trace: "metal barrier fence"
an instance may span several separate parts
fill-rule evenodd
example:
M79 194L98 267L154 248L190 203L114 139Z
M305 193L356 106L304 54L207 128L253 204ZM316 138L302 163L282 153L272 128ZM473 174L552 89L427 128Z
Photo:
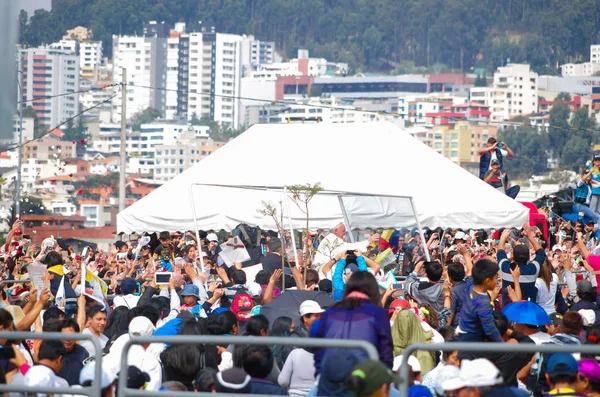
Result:
M135 337L128 340L124 346L121 356L121 364L120 373L127 373L127 357L129 349L133 344L152 343L183 344L218 344L227 345L231 344L238 345L275 345L305 347L330 348L342 348L361 349L365 351L370 359L375 360L379 360L379 355L377 350L371 343L361 340L327 339L294 338L284 337L227 336L213 336L180 335L168 337ZM117 394L120 397L165 397L165 392L153 392L145 390L128 389L125 382L119 382ZM247 397L249 394L243 394L219 393L215 394L206 392L180 392L168 391L169 397L189 397L193 394L195 396ZM254 394L253 396L265 397L267 396Z
M408 396L408 382L409 376L408 359L415 351L449 351L472 352L499 353L505 353L509 352L516 353L579 353L600 355L600 345L555 345L551 344L537 345L528 343L524 344L512 344L492 342L475 342L465 343L458 342L454 343L448 343L434 344L420 343L411 345L404 349L400 371L401 384L399 388L400 396Z
M84 340L91 341L97 354L96 355L95 380L90 387L75 388L69 387L52 388L44 387L34 387L23 385L10 385L0 384L0 393L8 392L56 394L67 394L86 395L92 397L101 397L101 388L100 381L102 373L102 353L102 348L99 342L93 335L85 334L60 333L54 332L41 333L23 332L8 332L4 331L0 333L0 339L19 340L33 340L37 339L48 340Z

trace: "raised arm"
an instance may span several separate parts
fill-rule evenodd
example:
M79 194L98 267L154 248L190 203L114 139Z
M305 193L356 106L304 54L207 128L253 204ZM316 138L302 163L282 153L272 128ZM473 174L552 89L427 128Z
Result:
M505 245L508 238L510 234L510 229L504 229L501 235L500 240L498 246L498 250L502 250L505 251Z
M363 258L367 266L373 270L376 275L379 271L380 271L381 267L380 265L370 258L364 255L361 251L357 250L354 251L358 262L358 258Z
M590 253L585 245L583 241L583 237L581 232L577 232L576 236L577 240L577 245L581 254L586 261L587 259L590 254Z
M507 142L502 142L503 146L503 149L505 149L507 153L507 158L511 158L514 157L514 153L510 147L505 143Z

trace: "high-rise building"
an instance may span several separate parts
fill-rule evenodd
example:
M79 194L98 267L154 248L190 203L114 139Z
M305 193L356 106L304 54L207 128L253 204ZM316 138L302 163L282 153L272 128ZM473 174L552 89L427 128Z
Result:
M50 45L50 48L55 49L69 51L74 53L79 56L80 60L79 64L80 68L81 77L85 79L94 79L97 69L102 63L102 42L98 41L79 41L73 38L63 38L63 39Z
M190 120L194 115L199 118L206 118L236 128L239 124L239 120L241 77L241 47L242 37L238 35L204 32L198 33L189 33L189 59L187 63L189 71L189 83L187 99L187 115ZM185 68L185 59L183 64Z
M253 35L245 36L242 36L242 45L241 49L242 55L242 77L250 76L250 72L258 70L261 65L270 64L281 61L281 57L275 52L275 43L256 40Z
M29 48L20 50L20 76L23 92L23 97L33 108L36 112L40 122L48 127L53 127L78 113L79 107L78 94L64 95L79 90L79 57L69 50L46 48ZM41 99L33 100L42 97Z
M154 108L164 115L166 103L165 95L166 77L167 37L155 36L150 37L130 36L119 36L113 35L113 79L115 83L123 82L123 67L127 72L127 98L126 117L130 120L134 114L141 112L147 108ZM119 95L113 101L113 122L121 119L121 99ZM150 29L147 34L156 33Z
M475 87L471 89L471 101L484 104L490 107L491 117L492 122L506 121L518 116L524 116L537 112L538 104L538 74L530 70L529 64L510 64L504 67L499 67L494 74L494 79L493 86L489 87Z

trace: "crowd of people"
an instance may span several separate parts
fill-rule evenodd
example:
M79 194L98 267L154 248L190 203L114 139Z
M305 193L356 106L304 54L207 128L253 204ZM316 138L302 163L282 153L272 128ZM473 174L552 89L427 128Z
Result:
M115 396L117 382L126 382L128 388L156 391L194 391L304 396L399 396L400 385L407 382L410 396L600 396L600 358L562 354L530 354L510 352L417 351L408 358L410 379L400 379L399 371L405 349L415 343L435 344L461 342L553 344L558 345L600 344L600 311L597 295L600 279L600 232L594 224L566 223L546 241L541 231L526 224L521 229L477 230L362 230L363 241L349 244L344 223L301 239L295 248L288 234L262 231L206 232L163 232L114 243L107 252L86 247L79 254L54 238L45 239L39 247L24 238L20 221L15 222L5 244L3 262L5 283L0 291L0 331L55 332L86 335L99 342L102 352L89 340L0 339L0 383L33 387L86 386L100 381L104 397ZM374 361L362 350L259 344L161 344L161 335L279 336L287 338L354 339L370 342L378 350L379 360ZM253 259L245 263L230 262L222 249L229 238L238 236ZM274 317L270 309L287 294L296 294L298 305L284 315ZM154 343L131 345L126 356L127 374L122 373L121 357L127 340L137 336L157 337ZM45 284L33 283L32 271L37 266L46 265ZM94 379L97 356L102 355L102 378Z

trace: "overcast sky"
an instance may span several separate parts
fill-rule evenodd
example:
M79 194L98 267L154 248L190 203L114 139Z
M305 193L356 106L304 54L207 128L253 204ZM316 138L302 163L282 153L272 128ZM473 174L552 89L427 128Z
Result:
M51 0L19 0L20 8L25 10L30 16L34 13L34 11L41 8L46 8L44 9L50 10L51 6Z

